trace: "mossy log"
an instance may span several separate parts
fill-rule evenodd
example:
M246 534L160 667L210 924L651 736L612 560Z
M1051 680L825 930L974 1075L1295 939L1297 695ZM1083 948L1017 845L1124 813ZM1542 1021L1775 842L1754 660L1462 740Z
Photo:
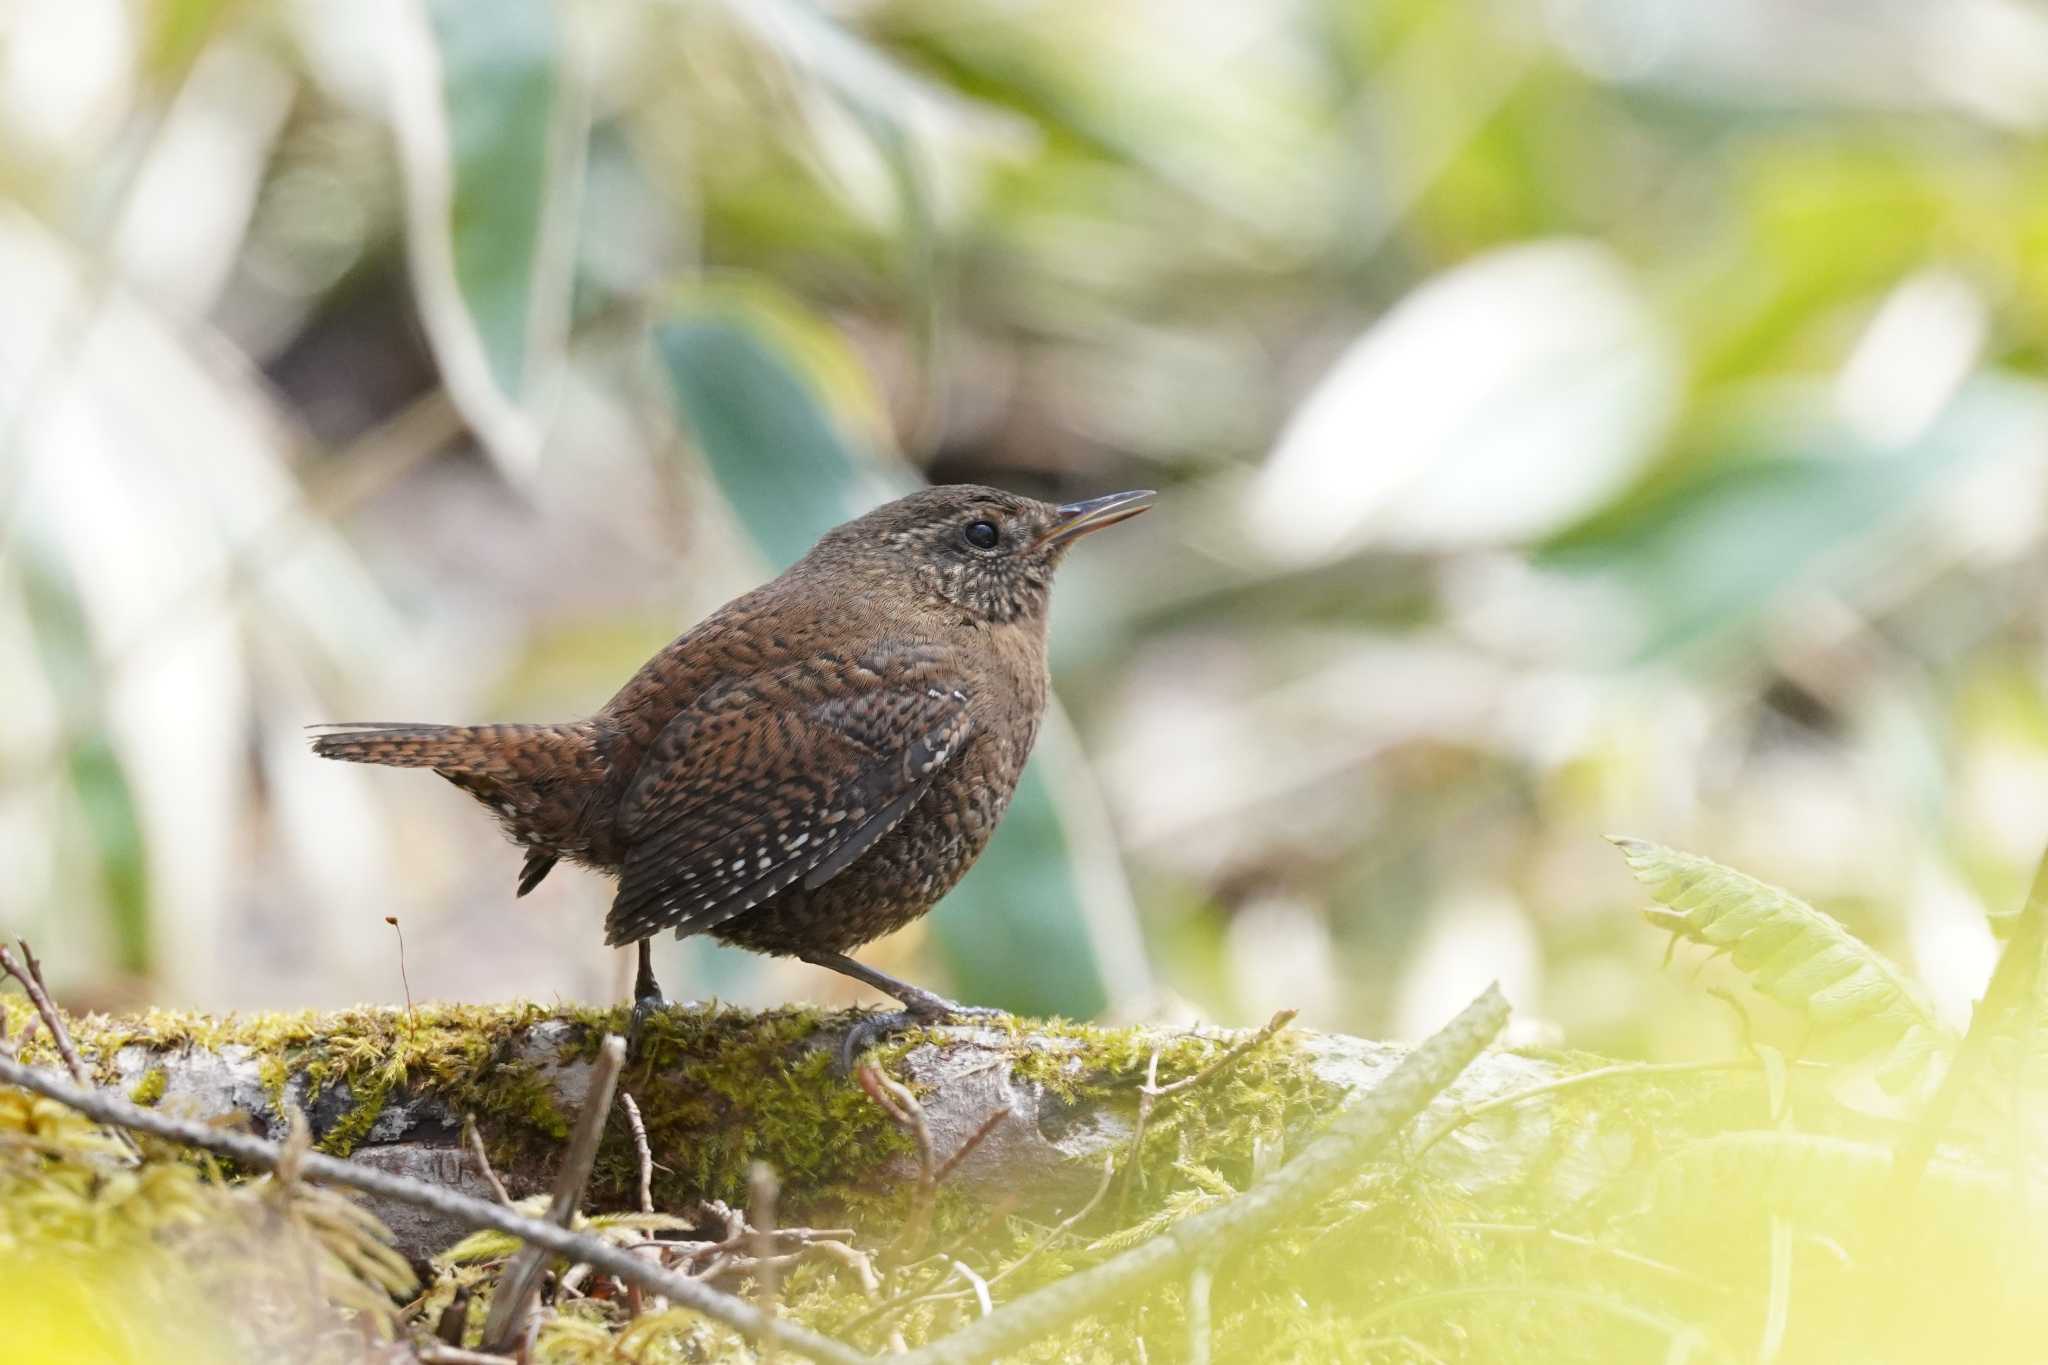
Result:
M283 1137L296 1109L321 1149L488 1198L490 1190L461 1136L472 1114L494 1168L515 1198L544 1190L585 1093L597 1041L626 1023L618 1012L514 1005L351 1010L335 1014L213 1018L165 1013L82 1021L75 1032L98 1081L142 1102ZM888 1198L917 1179L914 1142L836 1065L840 1041L856 1016L797 1009L764 1013L697 1007L675 1009L646 1031L621 1083L645 1116L659 1208L680 1208L699 1198L739 1198L753 1160L779 1171L793 1208L827 1210ZM1245 1035L1213 1030L1105 1028L1020 1020L1007 1027L940 1027L897 1040L868 1057L919 1096L937 1157L946 1158L987 1125L988 1133L948 1177L947 1195L1040 1216L1078 1207L1099 1180L1104 1155L1129 1149L1148 1066L1157 1053L1160 1084L1197 1073ZM1395 1045L1292 1029L1244 1053L1228 1069L1158 1105L1152 1134L1179 1133L1173 1152L1215 1165L1269 1163L1330 1115L1353 1089L1369 1086L1404 1055ZM1639 1139L1629 1124L1559 1120L1566 1092L1486 1112L1427 1151L1428 1168L1477 1199L1511 1184L1518 1203L1567 1207L1634 1160ZM1436 1104L1422 1134L1458 1111L1582 1071L1589 1059L1499 1051L1485 1055ZM627 1207L637 1190L637 1155L624 1121L610 1125L587 1198L592 1208ZM425 1257L462 1235L415 1208L375 1205L408 1256Z

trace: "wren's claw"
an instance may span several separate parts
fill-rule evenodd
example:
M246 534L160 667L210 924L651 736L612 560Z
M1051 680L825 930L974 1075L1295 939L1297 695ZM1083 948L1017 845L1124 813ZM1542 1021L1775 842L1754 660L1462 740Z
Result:
M666 1011L670 1004L658 990L653 993L636 996L632 1006L627 1041L629 1054L637 1054L648 1027L652 1020Z
M1008 1019L1007 1012L992 1008L962 1005L929 992L915 990L904 997L906 1008L896 1011L872 1013L863 1017L849 1028L842 1042L839 1063L842 1074L852 1074L856 1059L868 1048L896 1034L915 1027L980 1020Z

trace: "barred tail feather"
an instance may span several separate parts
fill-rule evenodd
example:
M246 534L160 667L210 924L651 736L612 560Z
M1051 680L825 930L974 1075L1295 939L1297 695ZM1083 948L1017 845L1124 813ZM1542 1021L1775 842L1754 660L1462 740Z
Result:
M465 726L422 724L349 723L326 726L311 741L314 753L324 758L397 767L431 768L449 775L523 779L545 770L566 779L584 775L581 770L597 761L587 724L504 724Z

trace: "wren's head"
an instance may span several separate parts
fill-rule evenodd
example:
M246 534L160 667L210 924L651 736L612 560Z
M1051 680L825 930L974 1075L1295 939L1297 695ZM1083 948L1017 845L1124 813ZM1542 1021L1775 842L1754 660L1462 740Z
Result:
M1058 506L979 485L948 485L926 489L887 504L826 533L806 561L906 590L925 603L961 611L976 621L994 624L1045 617L1052 576L1067 548L1080 537L1146 511L1154 495L1148 490L1126 492Z

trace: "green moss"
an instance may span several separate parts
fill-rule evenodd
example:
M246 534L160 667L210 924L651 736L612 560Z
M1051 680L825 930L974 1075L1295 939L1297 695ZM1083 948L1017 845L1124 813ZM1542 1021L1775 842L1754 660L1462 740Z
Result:
M1550 1142L1532 1154L1520 1189L1489 1191L1485 1203L1386 1152L1293 1221L1248 1245L1221 1248L1212 1301L1215 1360L1627 1360L1667 1354L1660 1321L1702 1323L1713 1348L1754 1339L1762 1288L1742 1280L1762 1235L1747 1238L1718 1265L1704 1260L1698 1238L1662 1237L1645 1224L1644 1172L1688 1136L1763 1123L1756 1073L1623 1077L1546 1098ZM655 1205L676 1212L707 1195L736 1201L757 1158L782 1173L787 1220L850 1225L884 1270L888 1296L926 1297L885 1319L845 1266L805 1260L783 1276L782 1302L789 1315L879 1354L897 1331L912 1346L951 1332L978 1311L953 1262L1002 1279L997 1297L1009 1298L1106 1258L1244 1190L1314 1135L1345 1100L1297 1040L1284 1033L1152 1108L1142 1145L1116 1153L1117 1182L1087 1220L1041 1248L1055 1213L1031 1218L942 1189L926 1248L946 1252L904 1264L890 1248L911 1202L908 1182L877 1181L875 1168L910 1145L854 1083L835 1074L827 1016L800 1008L759 1015L706 1008L674 1011L651 1022L620 1083L639 1098L657 1165ZM271 1106L303 1104L328 1151L352 1150L394 1106L426 1091L476 1115L496 1165L516 1189L541 1188L552 1175L571 1121L546 1084L546 1065L590 1059L604 1034L626 1027L622 1012L515 1005L208 1019L169 1014L79 1022L80 1045L104 1073L120 1046L248 1048ZM1155 1051L1161 1084L1192 1076L1219 1058L1228 1042L1187 1034L1030 1023L1008 1049L1016 1084L1043 1086L1042 1123L1058 1124L1062 1105L1133 1116ZM731 1334L683 1313L627 1318L619 1301L570 1302L542 1329L533 1360L744 1361L753 1357ZM1184 1359L1187 1286L1175 1282L1129 1298L1007 1358L1029 1363ZM1560 1211L1554 1185L1586 1137L1630 1137L1645 1164ZM638 1172L625 1124L609 1125L586 1208L627 1204ZM481 1323L491 1275L475 1265L446 1267L413 1323L431 1324L458 1283L477 1290L470 1321ZM1801 1264L1801 1308L1826 1309L1836 1276L1849 1303L1848 1273ZM895 1071L910 1048L955 1045L933 1034L898 1039L872 1059ZM1752 1196L1746 1184L1708 1190L1716 1215ZM164 1066L153 1058L130 1093L160 1095ZM1547 1059L1570 1072L1605 1062L1570 1053Z
M163 1066L151 1066L128 1094L131 1102L141 1106L153 1106L162 1099L168 1085L168 1073Z

